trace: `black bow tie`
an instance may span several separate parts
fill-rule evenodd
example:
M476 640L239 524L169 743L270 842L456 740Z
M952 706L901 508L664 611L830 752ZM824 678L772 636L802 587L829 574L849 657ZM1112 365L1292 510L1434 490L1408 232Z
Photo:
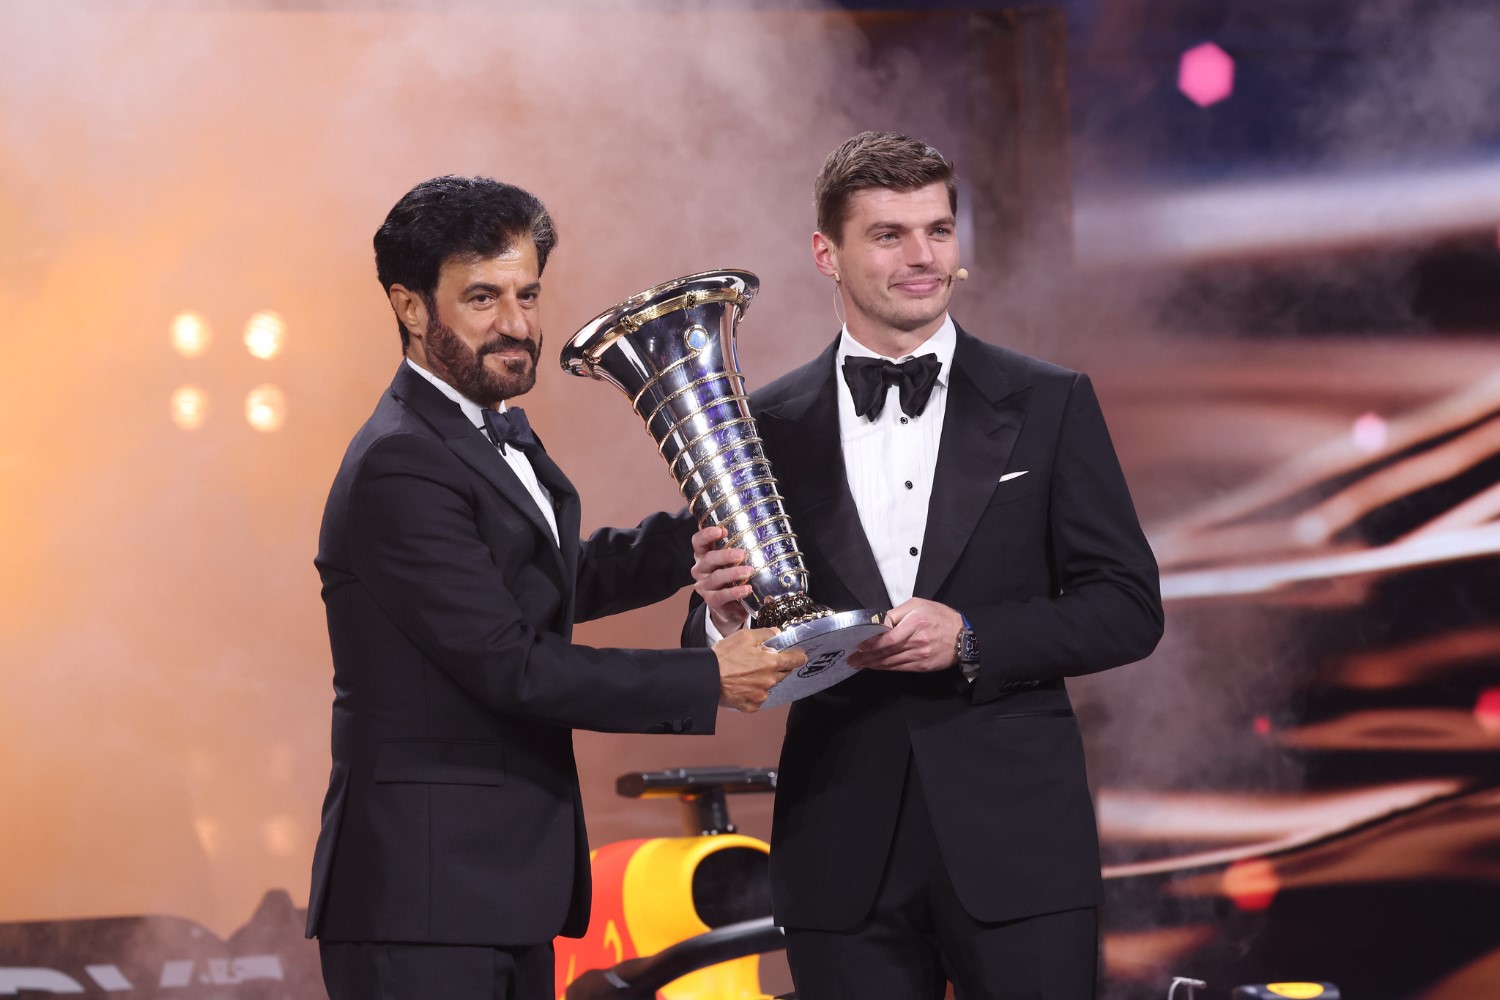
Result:
M917 416L924 410L941 370L941 363L935 355L927 354L909 359L899 364L883 359L849 356L844 362L843 375L851 391L857 416L868 416L871 421L877 419L883 408L889 386L898 386L901 409L909 416Z
M497 446L506 445L516 448L529 456L541 447L531 428L525 413L521 408L511 407L500 413L486 406L482 411L486 432L491 441Z

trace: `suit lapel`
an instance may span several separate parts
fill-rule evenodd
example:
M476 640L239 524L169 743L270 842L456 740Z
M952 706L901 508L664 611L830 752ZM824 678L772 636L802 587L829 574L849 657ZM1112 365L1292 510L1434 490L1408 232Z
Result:
M1031 387L1015 384L977 340L959 329L941 440L925 529L923 552L914 586L915 597L934 599L969 540L996 488L1024 423Z
M848 485L840 438L834 363L837 341L804 369L805 379L785 402L762 412L757 419L759 428L774 452L773 473L796 500L792 527L803 549L816 548L861 608L884 610L891 605Z
M533 497L483 432L473 425L454 402L403 363L392 385L392 391L434 428L454 454L496 489L507 502L526 518L546 542L541 547L552 552L556 569L570 590L576 577L568 572L564 557L553 537L551 529ZM556 473L576 506L577 496L558 469ZM566 539L570 536L564 532L563 517L558 515L558 539ZM571 534L576 566L577 531L575 526ZM554 471L557 467L548 459L548 463Z
M531 463L540 483L551 493L554 503L560 555L569 581L575 580L580 552L581 504L577 490L543 448L531 457Z

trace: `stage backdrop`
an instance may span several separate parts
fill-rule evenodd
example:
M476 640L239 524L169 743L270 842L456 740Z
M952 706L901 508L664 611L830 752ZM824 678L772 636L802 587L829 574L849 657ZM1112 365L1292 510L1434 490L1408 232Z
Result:
M908 18L810 5L561 4L545 12L478 2L21 2L0 10L0 653L0 923L170 913L229 936L276 887L302 906L328 761L330 667L313 558L322 503L345 445L397 369L399 341L373 270L370 237L392 203L415 182L441 173L485 174L533 189L555 213L562 240L545 276L543 369L527 413L583 494L585 529L629 523L679 501L654 447L615 389L561 373L556 349L582 323L626 295L675 275L726 265L757 272L762 290L740 331L739 358L752 388L815 355L837 332L828 286L810 264L811 180L830 148L862 128L892 128L929 138L975 174L996 154L976 108L967 14ZM1352 995L1448 999L1500 992L1496 764L1499 732L1500 377L1496 377L1494 133L1494 21L1475 5L1437 3L1420 23L1394 3L1314 28L1371 45L1315 72L1292 36L1221 4L1217 19L1142 0L1117 5L1069 4L1073 242L1060 268L1031 279L1032 321L1014 325L996 262L972 252L952 312L973 333L1091 373L1164 574L1168 636L1151 660L1071 684L1085 730L1106 850L1108 995L1159 996L1176 973L1233 982L1330 978ZM593 842L675 833L673 806L617 799L612 783L622 771L702 764L774 765L784 714L721 717L715 737L577 737ZM675 645L686 595L653 609L581 627L579 641L612 645ZM744 795L730 804L744 832L768 834L770 799ZM976 211L966 188L960 236L977 248Z

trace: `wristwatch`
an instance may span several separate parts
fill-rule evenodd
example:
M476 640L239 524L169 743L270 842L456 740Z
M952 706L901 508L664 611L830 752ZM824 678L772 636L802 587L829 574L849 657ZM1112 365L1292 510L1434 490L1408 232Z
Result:
M958 663L962 666L977 665L980 660L979 647L976 634L966 617L961 612L962 627L959 632L956 643L956 651Z

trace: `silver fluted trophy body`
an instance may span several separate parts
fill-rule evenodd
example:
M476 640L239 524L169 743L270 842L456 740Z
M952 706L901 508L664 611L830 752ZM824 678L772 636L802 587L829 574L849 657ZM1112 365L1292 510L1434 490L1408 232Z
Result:
M727 528L722 547L743 548L754 571L746 604L757 625L782 629L768 645L780 648L798 647L808 654L808 664L774 688L767 705L785 703L827 687L853 672L842 661L857 644L887 628L880 612L865 610L835 613L808 598L808 574L772 470L762 448L735 353L736 326L758 289L758 278L749 272L729 269L697 273L659 284L625 300L584 326L561 351L562 366L574 374L610 382L626 394L654 440L699 525Z

